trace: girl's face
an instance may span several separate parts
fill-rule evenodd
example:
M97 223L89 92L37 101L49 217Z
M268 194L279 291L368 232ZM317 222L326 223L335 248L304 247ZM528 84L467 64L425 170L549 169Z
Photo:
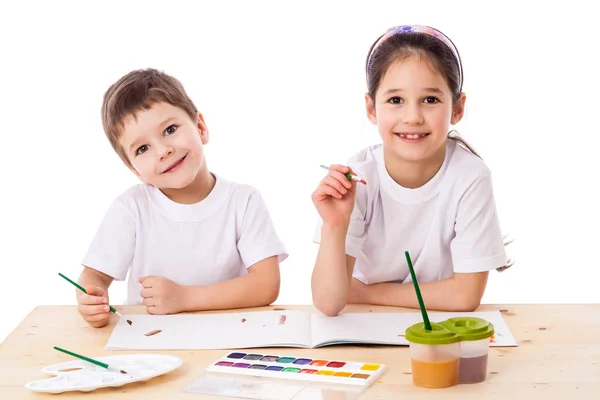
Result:
M430 160L437 160L445 154L445 146L450 124L456 124L463 116L465 97L462 93L457 105L453 107L452 94L445 79L425 57L414 55L390 65L382 78L374 102L367 93L366 98L367 115L370 121L377 126L383 142L384 150L387 154L406 162L426 162Z

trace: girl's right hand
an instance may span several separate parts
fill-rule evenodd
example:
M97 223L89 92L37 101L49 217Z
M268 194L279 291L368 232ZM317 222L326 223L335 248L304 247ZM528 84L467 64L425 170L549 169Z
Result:
M82 292L77 298L79 305L78 309L85 321L95 328L99 328L107 325L110 317L110 307L108 301L108 294L103 288L91 286L86 286L87 295Z
M356 182L347 178L344 174L349 173L354 174L351 168L341 165L331 165L327 176L323 178L319 185L312 195L313 202L318 212L324 223L334 227L345 226L349 224L351 214L353 210L356 193Z

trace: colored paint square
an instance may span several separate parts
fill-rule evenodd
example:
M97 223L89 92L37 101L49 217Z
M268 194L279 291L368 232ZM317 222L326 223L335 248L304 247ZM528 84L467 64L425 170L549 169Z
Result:
M276 361L280 363L291 363L296 359L293 357L281 357L276 360Z
M247 368L251 365L247 363L236 363L231 366L233 367L243 368Z
M260 360L263 356L260 354L248 354L242 358L244 358L246 360Z
M335 376L344 377L349 377L353 374L349 372L337 372L333 375Z
M378 364L364 364L361 368L361 370L375 371L376 370L380 368L380 365Z
M353 374L351 377L353 378L366 379L371 375L367 374Z
M340 368L342 367L347 363L343 362L335 361L331 361L325 366L333 368Z
M315 360L311 362L310 365L315 366L325 366L330 361L322 360Z
M294 361L294 364L305 365L309 364L312 360L312 359L303 358L299 358Z
M319 370L309 369L303 369L298 373L311 374L316 374L318 371Z
M289 372L298 373L301 369L299 368L287 367L283 369L283 372Z
M231 366L235 363L231 362L224 361L220 361L215 364L217 366Z
M280 357L278 356L268 355L261 357L260 361L271 362L276 362Z
M267 366L262 364L254 364L250 366L249 369L264 370L268 367Z
M283 367L279 366L270 366L265 369L268 371L282 371L283 369Z
M228 355L227 358L236 359L240 359L247 355L245 354L247 353L232 353Z
M323 375L330 376L334 375L334 371L330 370L319 370L316 375Z

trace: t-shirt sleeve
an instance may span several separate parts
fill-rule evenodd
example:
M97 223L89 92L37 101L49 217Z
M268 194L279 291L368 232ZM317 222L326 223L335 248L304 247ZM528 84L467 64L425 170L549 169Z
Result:
M82 261L82 265L92 268L108 275L119 281L125 280L127 273L132 262L135 249L136 229L136 224L135 219L131 211L118 199L112 203L104 217Z
M279 263L283 261L289 256L283 243L279 238L276 232L266 205L262 197L257 190L250 195L244 214L240 236L237 245L242 261L247 268L262 260L272 256L277 256Z
M459 202L455 225L455 236L450 243L454 272L461 273L471 273L487 271L503 266L507 261L493 193L491 174L487 173L476 180L463 195Z

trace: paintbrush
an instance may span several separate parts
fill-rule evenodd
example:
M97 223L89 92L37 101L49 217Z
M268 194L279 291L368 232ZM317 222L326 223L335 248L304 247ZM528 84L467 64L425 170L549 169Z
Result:
M405 251L405 255L409 269L410 274L413 282L420 309L421 311L425 329L431 331L432 329L424 303L419 287L410 256L408 251Z
M54 349L73 356L96 365L113 371L122 373L123 374L127 374L127 372L123 370L110 366L107 364L78 354L61 348L54 345Z
M82 291L87 294L87 291L81 286L67 277L61 273L58 273L59 277L60 276L75 286ZM110 306L110 311L114 313L124 320L130 325L132 325L132 321L128 319L119 312L118 312L114 307Z
M355 175L349 173L345 173L347 174L344 174L348 179L359 182L365 185L368 183L363 179L360 178ZM324 165L320 165L321 168L329 170L330 169L328 166Z

